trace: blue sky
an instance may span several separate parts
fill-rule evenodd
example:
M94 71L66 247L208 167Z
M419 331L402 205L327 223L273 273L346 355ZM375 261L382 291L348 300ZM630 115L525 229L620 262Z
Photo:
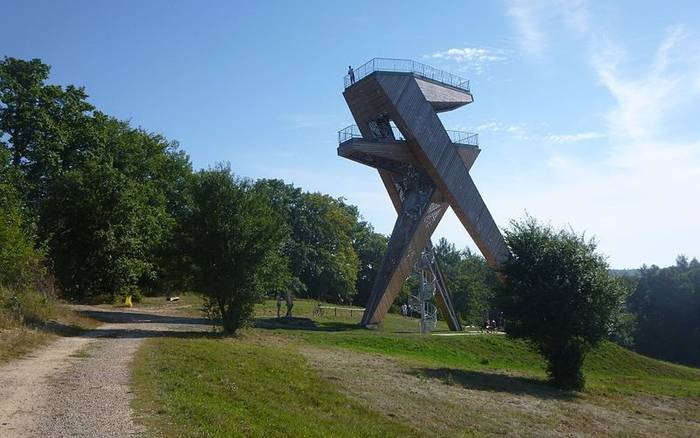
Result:
M309 190L316 190L347 198L379 232L390 233L396 216L375 171L336 156L336 131L353 122L342 96L342 78L349 64L357 66L374 57L413 58L469 78L476 102L442 117L446 128L479 132L482 151L471 172L499 226L526 214L594 236L614 267L636 267L643 264L671 265L678 253L700 256L700 127L700 5L690 1L659 2L513 1L471 2L463 1L295 2L231 1L5 2L0 30L0 55L28 58L39 57L52 66L52 83L85 85L93 105L108 113L180 142L197 168L228 160L237 174L253 178L278 177ZM475 247L453 214L446 215L434 238L445 236L459 247Z

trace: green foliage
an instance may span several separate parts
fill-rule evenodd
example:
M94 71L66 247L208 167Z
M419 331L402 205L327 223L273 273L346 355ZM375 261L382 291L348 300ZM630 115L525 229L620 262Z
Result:
M89 113L93 108L86 100L87 96L84 90L73 86L63 87L45 84L51 68L37 59L29 61L6 57L0 64L0 138L6 136L11 153L13 165L22 172L25 177L22 190L27 194L29 204L35 207L45 196L45 186L60 169L72 166L72 157L86 146L80 140L81 127Z
M586 353L608 335L615 316L620 313L627 291L624 283L609 274L607 263L602 255L596 254L596 243L567 230L556 231L529 217L519 222L513 221L505 233L506 242L510 250L510 257L503 265L501 271L505 278L500 293L500 301L507 320L506 330L509 335L525 338L531 341L548 361L548 372L554 384L567 389L582 389L585 382L581 367Z
M29 219L21 197L16 188L19 177L9 162L9 151L0 143L0 286L16 288L23 288L29 286L43 274L42 264L43 256L42 251L35 248L34 226Z
M39 326L43 325L55 315L55 301L50 295L28 288L15 288L11 289L0 286L0 329L16 327L22 325Z
M377 273L381 267L388 243L388 239L385 235L375 232L371 224L361 221L356 224L353 236L353 246L357 254L359 262L359 270L357 274L356 288L357 292L352 303L362 307L365 307L372 290Z
M120 295L137 293L138 288L154 286L175 275L166 275L182 265L177 257L166 256L183 253L174 249L176 219L185 208L180 203L191 171L187 157L179 151L176 144L95 111L83 89L72 86L64 87L46 84L50 68L38 60L25 61L6 57L0 64L0 138L5 138L13 170L20 176L14 180L15 189L23 193L25 202L37 220L39 241L45 242L62 292L69 298L84 300L111 300Z
M292 274L305 286L296 292L301 296L341 303L351 303L355 295L359 260L353 245L353 237L358 217L356 209L346 204L341 200L317 193L306 193L295 187L278 180L261 180L256 183L256 189L268 199L287 224L288 235L283 246L283 254L287 256Z
M696 259L689 261L685 256L679 256L676 265L666 268L654 266L642 268L637 287L628 301L630 309L636 316L637 324L633 334L635 349L641 353L666 360L700 366L700 262Z
M41 227L47 237L55 271L64 292L72 298L110 301L127 294L133 294L138 286L156 277L155 253L163 244L175 222L168 211L162 171L168 160L169 146L163 139L129 127L126 123L99 114L88 123L92 129L86 137L86 152L76 158L73 166L58 173L49 183L46 200L42 203Z
M455 309L464 322L470 325L481 326L485 319L494 319L489 317L494 308L494 295L497 281L495 273L482 257L473 253L468 249L460 251L442 237L435 247L437 258L448 288L452 296Z
M282 264L277 271L270 268L274 262L279 260L279 253L284 236L280 218L267 200L246 181L235 179L229 168L220 166L212 170L201 171L195 175L192 193L193 204L191 213L185 221L193 267L193 285L196 291L206 296L210 307L222 318L224 332L232 334L249 320L253 312L255 304L264 298L264 285L278 285L280 280L274 276L282 275L282 281L288 276Z

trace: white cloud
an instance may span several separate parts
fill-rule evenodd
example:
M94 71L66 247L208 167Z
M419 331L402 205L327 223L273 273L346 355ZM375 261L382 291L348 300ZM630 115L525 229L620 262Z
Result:
M607 116L611 134L622 140L635 141L646 141L659 130L660 124L682 102L697 95L699 90L692 85L697 77L700 61L697 55L680 48L679 44L688 37L683 28L676 26L668 29L666 38L662 41L653 58L653 63L645 73L635 77L622 75L617 62L622 56L619 50L610 49L594 58L593 65L602 85L607 88L618 104ZM688 65L689 60L693 60L695 64Z
M597 132L580 132L582 133L566 134L554 134L552 133L545 135L544 140L553 143L573 143L595 139L605 138L607 136L605 133Z
M493 121L489 121L476 126L476 132L493 132L497 133L520 134L524 134L526 125L525 123L510 124Z
M507 9L507 13L511 18L518 34L521 47L530 56L539 57L545 52L549 44L550 34L544 29L550 29L562 23L566 28L573 31L576 37L586 36L589 32L589 14L586 0L510 0Z
M545 45L545 38L538 12L539 7L538 2L534 2L525 0L512 0L507 10L508 14L513 20L520 37L520 43L523 49L528 53L532 55L539 56L543 50Z
M432 58L452 60L459 62L473 62L477 63L503 61L507 59L503 51L483 48L464 47L466 48L451 48L447 50L434 53L427 56Z
M620 60L625 58L625 51L617 48L593 55L591 63L602 85L614 99L614 104L607 113L607 133L551 134L545 138L560 143L608 136L610 147L601 158L595 159L589 156L584 159L560 151L546 159L551 174L533 176L531 181L507 184L508 188L489 195L487 199L492 199L494 214L502 224L512 217L520 217L526 209L535 216L562 226L570 224L577 230L587 230L598 237L601 250L610 256L613 266L632 267L645 263L671 264L679 252L699 256L700 239L696 228L700 217L700 160L700 128L689 126L682 139L676 139L664 127L690 105L695 112L700 108L700 90L695 86L700 68L700 57L696 54L697 41L683 44L691 36L681 27L671 27L652 55L637 52L632 59L651 59L646 69L635 65L633 73L625 73Z
M461 65L462 69L470 69L478 73L482 73L488 64L499 62L504 62L508 60L507 54L505 50L479 47L465 47L461 48L451 48L443 51L439 51L428 55L424 55L425 58L453 61Z

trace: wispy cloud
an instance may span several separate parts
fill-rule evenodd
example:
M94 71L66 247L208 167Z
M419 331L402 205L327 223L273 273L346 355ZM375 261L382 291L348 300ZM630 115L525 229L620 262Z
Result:
M624 76L618 67L619 59L623 58L624 51L616 47L609 47L600 54L594 55L593 66L601 83L616 100L617 104L609 113L607 117L611 134L623 140L638 141L646 141L659 129L659 124L678 104L682 100L693 94L693 81L697 78L698 67L683 68L689 54L679 50L679 44L689 36L681 25L668 28L666 37L659 46L653 58L653 62L649 69L639 76ZM694 62L699 63L696 56Z
M534 57L541 57L548 47L551 36L547 30L554 28L558 25L563 25L574 32L576 36L586 36L589 32L589 14L586 0L510 0L507 9L507 14L512 20L519 37L520 44L525 53Z
M452 48L442 51L423 56L429 58L447 60L451 60L460 63L468 64L479 70L487 64L495 62L502 62L507 60L506 51L502 49L494 49L479 47L464 47L462 48Z
M476 132L493 132L498 133L519 134L523 134L525 131L526 124L524 123L511 124L498 122L494 121L489 121L476 126Z
M700 90L697 86L700 58L697 52L698 42L682 25L667 28L666 36L651 53L635 53L633 59L650 59L646 67L635 64L633 69L625 70L626 49L619 43L610 43L601 50L597 43L608 36L599 29L589 35L590 63L601 84L615 101L606 113L607 132L585 132L577 134L550 134L544 138L561 143L606 137L607 150L598 158L578 156L559 150L545 161L553 174L537 176L527 184L518 184L497 196L495 209L506 217L518 216L526 209L533 214L561 225L570 224L580 230L588 230L598 236L602 251L609 254L614 265L631 267L643 263L670 264L679 252L694 253L700 246L700 238L696 232L700 204L692 201L700 197L700 131L692 126L685 130L683 137L676 138L665 128L677 115L700 109Z
M452 48L447 50L434 53L427 56L433 58L454 60L458 62L486 62L503 61L507 59L503 50L498 50L482 48L467 47L463 48Z
M535 2L524 0L514 0L510 2L507 13L513 20L520 37L520 43L523 49L528 53L535 56L539 56L543 51L545 44L545 37L537 10L540 2Z
M326 114L298 113L286 113L278 115L279 120L284 127L295 129L315 128L331 126L336 119L336 118Z
M604 138L607 136L605 133L591 131L587 132L564 134L557 134L551 133L544 136L544 140L548 142L564 144L565 143L573 143L590 140Z

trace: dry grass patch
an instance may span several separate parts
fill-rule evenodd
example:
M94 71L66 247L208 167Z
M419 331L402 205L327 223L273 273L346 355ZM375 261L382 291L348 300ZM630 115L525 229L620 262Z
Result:
M30 353L34 350L62 336L75 336L101 325L98 321L82 315L63 305L56 305L49 319L42 324L18 325L0 331L0 363L4 363L10 360Z
M563 392L548 386L541 381L515 373L496 372L491 370L482 372L443 368L427 368L423 365L404 360L351 351L304 346L301 351L311 365L346 394L411 426L427 436L500 435L535 436L576 435L591 436L698 436L700 432L700 399L691 397L635 396L606 396Z

